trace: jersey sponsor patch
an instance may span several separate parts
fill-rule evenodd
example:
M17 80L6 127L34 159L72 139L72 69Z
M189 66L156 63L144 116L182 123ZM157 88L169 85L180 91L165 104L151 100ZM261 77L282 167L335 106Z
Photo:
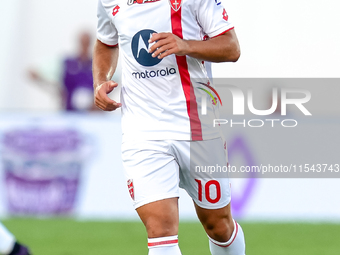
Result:
M165 69L156 70L152 70L150 71L146 70L141 72L133 72L132 75L137 79L153 78L156 77L172 75L177 73L176 69L174 68L170 68L166 67Z
M150 3L159 1L161 0L128 0L127 4L129 5L138 4Z
M142 30L138 32L134 35L132 39L131 46L132 52L135 59L140 65L144 66L148 66L148 67L156 65L162 61L162 59L158 59L157 57L153 58L151 53L149 53L149 48L153 45L148 42L150 38L151 38L153 33L157 33L158 32L148 29L144 30Z
M173 10L177 12L181 7L182 4L182 0L169 0L169 2Z

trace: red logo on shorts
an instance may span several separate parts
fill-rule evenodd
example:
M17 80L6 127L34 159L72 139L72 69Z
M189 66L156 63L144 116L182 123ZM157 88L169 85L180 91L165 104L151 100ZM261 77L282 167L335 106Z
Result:
M128 189L131 197L133 200L135 199L134 194L134 189L133 180L131 179L130 178L127 182Z
M171 6L173 10L177 12L181 7L182 3L182 0L169 0Z
M114 7L116 8L113 9L112 15L115 16L118 12L120 8L118 5Z

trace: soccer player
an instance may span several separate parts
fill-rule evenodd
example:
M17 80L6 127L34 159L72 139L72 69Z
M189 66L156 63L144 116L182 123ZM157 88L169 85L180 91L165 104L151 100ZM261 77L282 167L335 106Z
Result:
M28 248L16 242L15 238L0 222L0 254L5 255L28 255L30 254Z
M122 146L122 158L128 182L128 187L135 209L146 227L148 238L149 255L177 255L181 254L178 244L178 207L179 187L184 188L193 199L197 214L209 238L211 255L245 255L244 235L241 227L232 217L230 209L230 187L228 178L217 178L216 176L196 175L192 172L192 166L213 165L227 166L226 145L218 127L214 128L212 124L218 110L217 104L207 104L207 114L203 114L202 98L208 96L204 90L211 89L203 61L220 62L236 62L240 55L239 44L232 24L225 9L219 0L98 0L98 16L97 39L94 50L93 71L95 94L95 104L104 111L112 111L121 107L123 139ZM122 76L121 103L112 100L106 95L119 85L111 80L116 66L119 50L122 55Z

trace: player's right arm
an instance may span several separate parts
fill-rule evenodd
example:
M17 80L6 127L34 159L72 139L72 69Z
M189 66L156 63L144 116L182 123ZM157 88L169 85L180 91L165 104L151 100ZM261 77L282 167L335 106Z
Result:
M119 51L118 46L109 46L103 43L97 39L94 47L93 60L93 69L94 91L94 97L95 105L101 109L105 111L111 111L115 110L121 106L121 104L116 102L108 97L108 95L114 88L119 85L115 82L111 80L111 79L116 69L118 58Z

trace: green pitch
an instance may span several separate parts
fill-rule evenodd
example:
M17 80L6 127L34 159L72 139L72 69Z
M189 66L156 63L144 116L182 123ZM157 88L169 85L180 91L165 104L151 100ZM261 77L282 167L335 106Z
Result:
M10 219L2 222L17 236L19 241L29 245L33 251L33 255L91 255L95 254L102 255L147 255L147 238L143 225L138 222L81 222L68 219L49 219L45 220L29 219ZM340 254L340 225L324 224L302 224L246 223L241 223L246 236L247 248L247 255L288 255L336 255ZM190 223L180 222L179 239L180 245L183 255L210 255L208 248L208 242L204 232L199 223Z

